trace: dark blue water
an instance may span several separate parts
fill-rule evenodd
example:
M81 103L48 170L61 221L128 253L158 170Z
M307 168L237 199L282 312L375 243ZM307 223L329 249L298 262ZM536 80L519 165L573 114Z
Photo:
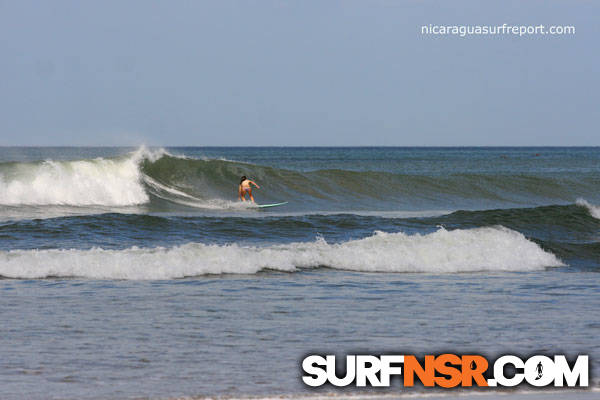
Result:
M306 392L299 379L301 358L308 353L468 351L487 354L514 353L590 354L594 376L599 376L600 236L600 148L186 148L164 149L91 148L1 148L0 155L0 308L3 322L0 328L0 397L4 399L177 397L213 395L242 396L296 395ZM240 175L248 175L262 187L253 192L258 203L289 201L287 205L263 211L235 199Z

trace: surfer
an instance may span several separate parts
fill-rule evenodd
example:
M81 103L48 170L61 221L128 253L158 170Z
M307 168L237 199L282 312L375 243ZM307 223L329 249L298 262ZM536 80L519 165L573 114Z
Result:
M249 196L251 201L254 203L254 199L252 195L252 190L251 185L255 185L257 189L261 187L254 182L254 181L247 179L247 177L246 176L242 176L240 182L238 190L239 198L242 201L246 201L245 197L247 192Z
M536 368L537 374L537 378L536 376L535 380L539 380L542 377L543 373L543 366L541 362L540 360Z

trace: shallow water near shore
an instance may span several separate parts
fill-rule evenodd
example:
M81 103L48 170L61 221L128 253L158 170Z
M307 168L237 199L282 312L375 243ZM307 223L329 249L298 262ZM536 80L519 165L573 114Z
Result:
M366 273L321 269L289 273L267 272L254 275L216 276L167 281L23 280L0 280L4 324L1 330L3 398L19 398L25 392L28 398L166 398L187 395L267 395L313 393L302 385L300 365L303 356L314 353L369 354L437 353L446 351L496 355L507 353L522 354L590 354L594 377L599 373L597 335L600 325L597 315L600 299L594 274L547 271L507 273L413 274Z

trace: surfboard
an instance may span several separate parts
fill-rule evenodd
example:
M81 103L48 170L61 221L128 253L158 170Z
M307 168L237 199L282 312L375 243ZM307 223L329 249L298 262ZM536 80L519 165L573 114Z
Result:
M256 205L257 208L267 208L279 206L287 204L288 203L287 201L285 202L276 203L270 204L266 204Z

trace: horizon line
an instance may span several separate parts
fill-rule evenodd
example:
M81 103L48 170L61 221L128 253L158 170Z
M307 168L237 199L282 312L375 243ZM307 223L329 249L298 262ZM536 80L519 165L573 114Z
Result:
M162 148L194 148L192 147L201 148L598 148L600 145L179 145L160 145L138 144L136 145L0 145L0 148L137 148L141 147Z

